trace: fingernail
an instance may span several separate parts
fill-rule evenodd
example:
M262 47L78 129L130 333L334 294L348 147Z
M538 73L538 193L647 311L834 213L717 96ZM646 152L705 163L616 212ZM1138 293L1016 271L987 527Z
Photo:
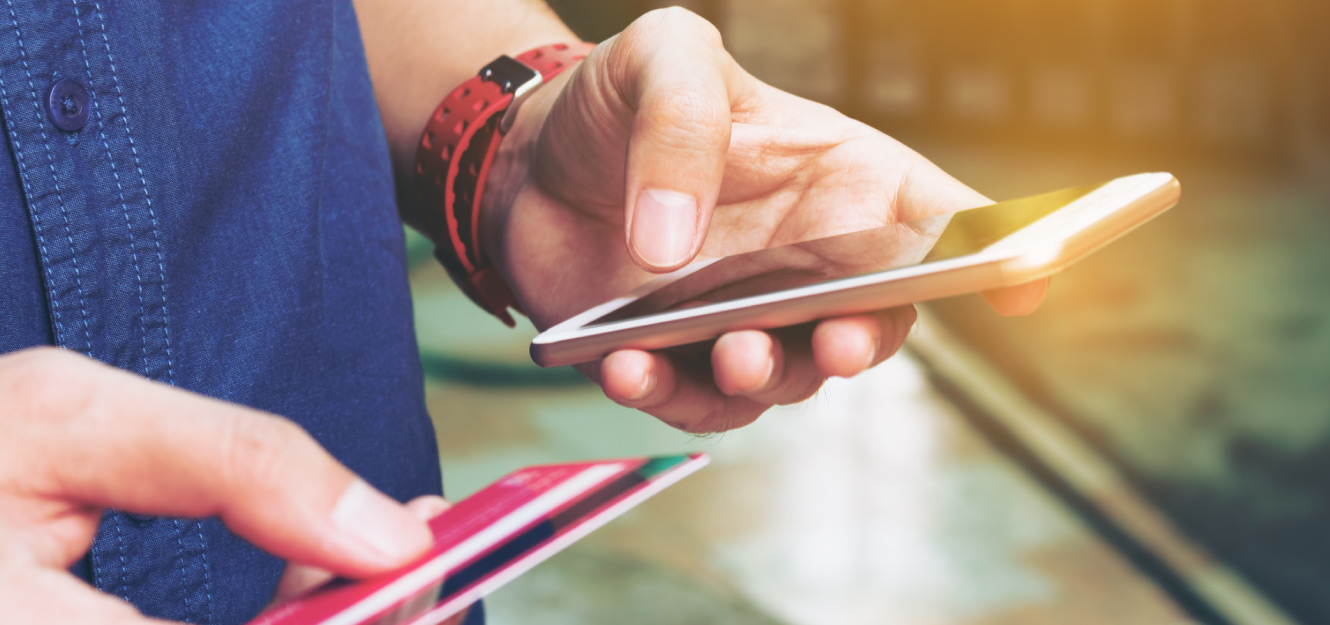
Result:
M656 375L652 372L648 372L644 378L642 383L639 388L634 391L627 399L630 401L638 401L644 399L654 390L656 383Z
M441 496L427 495L416 498L406 505L408 510L414 518L426 522L445 511L451 507L450 503Z
M331 519L342 540L342 545L363 561L377 566L398 566L424 551L432 540L428 528L411 514L405 507L376 490L363 481L356 479L348 486L334 507Z
M635 207L631 229L631 242L636 253L643 261L658 267L669 267L686 261L693 247L699 216L697 199L690 195L674 191L647 189L640 193Z
M774 355L769 355L766 364L766 369L757 390L767 390L774 384L775 363L775 359Z
M881 341L881 334L879 334L873 338L868 351L867 352L867 357L861 369L866 370L873 366L878 352ZM892 332L895 332L894 327Z

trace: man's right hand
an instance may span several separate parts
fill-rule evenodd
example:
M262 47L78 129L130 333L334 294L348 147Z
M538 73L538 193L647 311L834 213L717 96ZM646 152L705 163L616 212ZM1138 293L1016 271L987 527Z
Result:
M105 507L152 515L220 517L233 531L265 550L296 563L349 576L366 576L401 566L427 549L431 541L427 526L403 506L368 485L335 460L299 427L284 419L151 382L63 350L41 348L0 356L0 609L11 623L91 623L125 625L151 622L120 599L95 591L66 570L88 551Z

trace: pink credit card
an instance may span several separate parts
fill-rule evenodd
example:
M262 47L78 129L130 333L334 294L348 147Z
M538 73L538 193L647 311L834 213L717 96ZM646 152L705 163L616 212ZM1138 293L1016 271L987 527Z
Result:
M460 502L430 521L435 540L433 549L413 563L387 575L359 581L336 580L260 615L248 625L435 625L460 612L484 596L658 492L708 463L705 454L694 454L527 467L510 474Z

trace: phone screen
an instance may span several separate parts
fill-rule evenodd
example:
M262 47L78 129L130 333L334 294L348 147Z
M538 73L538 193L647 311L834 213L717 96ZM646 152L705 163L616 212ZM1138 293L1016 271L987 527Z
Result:
M975 254L1102 186L1094 185L1059 191L967 210L955 214L934 245L926 236L907 226L895 225L865 230L727 257L717 260L587 324L590 327L709 304L733 301L739 299L934 262L958 258Z

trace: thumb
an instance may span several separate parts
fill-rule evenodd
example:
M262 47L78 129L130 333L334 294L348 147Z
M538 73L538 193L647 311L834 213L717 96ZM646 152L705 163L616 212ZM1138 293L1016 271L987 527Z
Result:
M272 599L269 604L269 608L280 605L332 580L335 576L332 572L320 567L292 563L288 565L282 576ZM450 507L449 503L440 496L426 495L414 499L406 504L407 511L420 521L427 522Z
M667 9L652 12L637 20L615 39L610 61L617 90L635 113L628 145L625 190L625 219L628 248L635 262L648 271L661 272L676 269L688 263L700 250L719 194L731 132L731 105L736 85L744 76L723 48L716 27L684 9Z

